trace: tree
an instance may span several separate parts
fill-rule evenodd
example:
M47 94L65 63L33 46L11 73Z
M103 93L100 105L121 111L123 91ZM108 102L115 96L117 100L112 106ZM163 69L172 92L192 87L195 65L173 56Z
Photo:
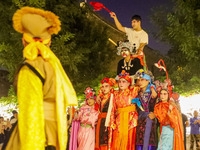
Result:
M107 33L106 28L100 25L89 17L90 13L93 13L89 7L81 8L78 0L9 0L7 1L0 1L0 20L1 18L0 27L0 65L8 69L10 73L9 79L12 81L13 75L16 69L23 60L22 57L22 52L23 46L21 40L21 35L15 31L12 26L12 16L16 10L23 6L32 6L49 10L53 12L59 16L62 24L61 30L58 35L52 37L52 44L51 48L60 60L63 66L71 80L77 92L77 93L81 93L88 84L100 74L106 73L108 70L108 63L112 60L113 56L113 51L110 47L108 43Z
M174 0L172 1L174 4L173 9L170 10L164 9L168 7L162 7L155 9L153 14L152 19L155 24L159 28L159 32L155 36L161 40L167 42L172 46L168 54L171 62L170 69L168 66L169 73L173 81L176 86L176 90L182 93L199 90L199 86L200 84L199 79L200 71L200 67L198 64L200 60L200 36L199 38L200 30L199 24L200 22L200 0Z

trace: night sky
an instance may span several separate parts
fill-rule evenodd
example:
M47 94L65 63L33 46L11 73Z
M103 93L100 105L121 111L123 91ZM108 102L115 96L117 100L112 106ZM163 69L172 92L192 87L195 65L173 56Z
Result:
M152 48L152 49L159 50L162 54L166 54L170 47L171 46L166 43L164 43L155 39L152 35L152 32L156 32L157 30L153 23L151 21L150 17L152 13L152 9L158 6L163 5L172 9L173 5L171 2L171 0L88 0L88 2L93 1L99 2L101 3L111 11L115 12L118 18L118 19L122 25L123 26L127 27L131 27L131 17L135 14L137 14L141 16L142 18L142 28L146 30L149 35L149 42L148 46ZM103 10L97 12L106 18L114 22L107 11L103 9Z

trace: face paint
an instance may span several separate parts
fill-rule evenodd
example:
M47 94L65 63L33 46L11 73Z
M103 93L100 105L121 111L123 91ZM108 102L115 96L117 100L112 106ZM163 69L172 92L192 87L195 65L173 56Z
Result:
M124 58L130 55L130 52L128 48L123 48L122 47L121 54Z

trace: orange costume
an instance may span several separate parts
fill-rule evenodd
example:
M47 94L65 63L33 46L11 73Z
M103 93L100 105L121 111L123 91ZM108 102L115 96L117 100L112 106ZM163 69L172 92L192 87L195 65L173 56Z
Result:
M136 111L136 104L131 104L131 100L135 98L138 95L139 87L134 87L133 89L129 89L129 88L122 90L124 91L119 90L114 92L113 105L112 113L111 114L110 126L113 130L114 129L112 138L113 137L111 146L113 150L135 150L135 142L136 128L137 124L138 114ZM128 73L123 73L119 75L119 78L123 78L130 82L131 83Z
M170 125L170 127L174 129L174 135L173 146L173 150L182 150L186 149L184 147L183 127L182 120L179 112L175 106L173 107L172 111L169 111L168 113L169 107L169 102L165 102L167 103L159 102L161 103L156 104L154 109L154 113L158 119L160 123L160 134L162 131L162 127L165 126Z

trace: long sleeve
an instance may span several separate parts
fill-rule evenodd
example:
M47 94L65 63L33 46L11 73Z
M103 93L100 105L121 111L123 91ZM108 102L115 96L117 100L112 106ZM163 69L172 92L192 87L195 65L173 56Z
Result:
M25 65L19 72L17 88L17 93L19 105L19 112L18 122L20 138L21 143L23 143L21 146L21 150L36 149L43 149L45 146L45 139L44 124L44 120L43 99L43 85L40 79L36 76L34 72L27 67Z
M194 124L194 119L192 118L190 118L190 125L193 124Z
M96 127L95 126L97 123L99 112L94 109L92 110L91 111L91 119L90 117L92 127Z
M166 120L167 114L167 110L161 108L163 107L159 104L156 104L155 108L154 109L154 113L160 124L163 124Z
M172 111L168 114L170 122L170 126L173 128L175 128L177 125L178 127L178 117L180 116L177 115L178 111L176 107L174 107Z
M99 112L95 110L95 109L91 107L86 105L86 106L81 107L78 113L78 119L76 120L81 120L79 121L83 124L91 125L93 128L97 122L98 118L98 116Z

